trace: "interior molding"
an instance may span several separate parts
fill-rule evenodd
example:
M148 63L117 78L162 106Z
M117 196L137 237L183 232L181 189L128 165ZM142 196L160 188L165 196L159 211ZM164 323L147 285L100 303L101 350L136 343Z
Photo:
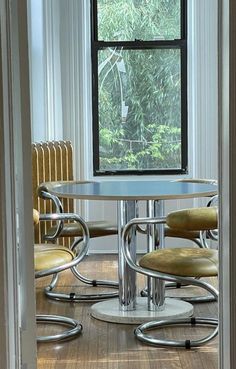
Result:
M0 288L2 297L0 301L0 325L1 329L0 342L0 350L1 362L4 368L10 368L10 356L13 355L18 357L19 351L15 344L14 336L10 336L10 330L14 333L18 326L18 317L16 312L10 310L9 306L14 300L14 296L11 294L8 295L8 287L12 288L12 283L8 283L8 275L4 261L7 260L7 255L6 243L12 240L9 239L8 228L9 212L7 212L7 202L11 203L11 197L12 193L7 194L8 182L10 175L9 170L10 166L9 159L5 155L10 153L5 151L6 140L5 136L9 137L9 133L7 128L9 104L8 97L8 82L4 76L6 72L6 59L7 37L6 39L8 25L7 22L8 20L6 14L7 10L7 6L6 2L1 2L0 7L0 12L1 16L0 21L1 30L0 47L0 153L1 165L0 188L1 215L0 218L0 242L2 246L0 249L0 265L1 271ZM4 322L9 321L11 316L12 326L6 326ZM19 363L16 363L17 369L20 368Z
M218 173L218 110L218 13L218 5L216 0L210 0L204 1L194 0L190 2L191 6L189 10L189 80L189 125L193 135L191 142L193 142L192 161L192 165L193 177L217 179Z
M74 0L68 1L55 1L49 0L42 2L42 9L43 40L44 50L40 53L42 54L44 69L44 85L43 89L46 120L42 123L45 133L45 138L38 135L41 140L57 140L63 139L72 141L74 152L74 168L75 178L82 180L88 177L89 169L91 165L91 137L90 124L91 120L90 91L91 87L90 50L89 46L90 40L90 2L85 0L81 1ZM82 202L78 201L76 206L79 213L84 217L88 217L88 204L86 200ZM36 119L33 125L37 124ZM31 14L31 24L33 19ZM31 58L33 61L33 54Z
M31 169L30 154L31 150L30 141L29 79L28 52L27 45L28 41L27 22L27 0L22 0L20 4L17 0L5 0L0 3L1 48L0 52L0 153L1 166L0 187L0 200L1 204L0 229L0 263L1 273L0 326L1 330L0 341L0 347L1 367L8 369L20 369L25 368L36 369L35 311L33 251L33 231L29 232L29 224L32 224L32 214L31 183L28 176Z
M29 50L30 72L31 106L31 122L32 140L45 141L46 133L46 109L44 92L45 88L45 72L44 43L43 39L44 31L43 16L42 18L43 5L41 1L28 1L28 26Z
M236 250L235 246L236 230L236 167L236 128L235 124L236 118L236 106L235 102L236 90L236 26L235 22L236 12L236 4L234 0L219 0L220 28L220 42L219 46L220 54L219 62L220 66L219 70L220 78L219 98L220 112L219 136L220 186L220 246L220 269L219 274L220 296L219 314L220 324L220 369L236 368L236 313L235 309L236 301L236 271L235 267L236 261Z

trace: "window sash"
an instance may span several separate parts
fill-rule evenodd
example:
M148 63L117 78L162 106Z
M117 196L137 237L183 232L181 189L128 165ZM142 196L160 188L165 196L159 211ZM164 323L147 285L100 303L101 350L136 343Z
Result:
M98 40L97 4L97 0L91 0L91 24L92 38L91 42L92 48L92 81L93 99L92 103L93 123L93 172L94 176L113 175L118 175L141 174L145 175L154 174L184 174L188 172L188 149L187 140L188 136L187 117L187 0L181 0L181 39L169 40L159 40L145 41L141 40L127 41L106 41ZM98 51L109 47L123 48L125 50L168 49L176 48L181 50L181 58L180 62L181 66L181 145L181 168L147 169L138 170L136 169L100 170L100 163L99 126L99 115L98 64Z

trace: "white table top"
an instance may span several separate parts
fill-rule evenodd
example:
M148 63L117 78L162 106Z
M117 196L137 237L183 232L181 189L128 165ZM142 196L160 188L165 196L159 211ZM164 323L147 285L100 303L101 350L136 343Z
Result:
M217 195L217 186L214 184L182 182L175 181L147 180L127 180L123 181L119 180L110 181L79 183L70 183L57 185L53 188L49 188L51 193L57 196L66 198L100 200L160 200L184 198L191 198Z

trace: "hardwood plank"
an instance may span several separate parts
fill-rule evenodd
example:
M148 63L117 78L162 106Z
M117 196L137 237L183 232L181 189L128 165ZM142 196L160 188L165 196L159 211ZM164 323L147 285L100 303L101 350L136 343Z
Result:
M36 281L36 290L37 312L57 314L63 314L81 320L84 328L82 335L71 341L60 343L38 344L38 369L128 369L204 369L216 369L218 357L218 338L209 344L197 349L190 350L157 348L143 344L136 340L133 334L134 325L126 325L102 322L91 317L89 311L90 303L63 303L47 299L42 291L42 287L50 281L49 277ZM117 270L115 255L90 255L81 265L81 271L86 272L93 278L112 279L116 280ZM70 271L66 271L59 280L58 289L71 290L71 286L85 292L91 291L91 287L87 287L75 278ZM196 315L217 316L217 303L205 303L195 305ZM159 334L170 337L179 337L190 333L189 329L184 327L175 329L164 329ZM205 333L205 328L191 330L191 335ZM138 282L140 290L145 284L144 277L139 275ZM39 332L54 331L54 326L40 328ZM173 290L172 295L181 292ZM188 286L186 293L191 291Z

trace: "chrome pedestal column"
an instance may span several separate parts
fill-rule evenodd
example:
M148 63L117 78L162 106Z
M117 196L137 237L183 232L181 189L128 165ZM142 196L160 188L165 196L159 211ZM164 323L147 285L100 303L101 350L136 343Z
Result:
M165 299L165 282L156 278L152 278L148 277L147 289L148 305L148 311L161 311L164 309ZM151 252L157 248L164 248L164 224L159 224L157 225L147 225L147 243L148 247L147 252ZM149 200L147 203L147 217L153 218L156 217L160 217L164 215L164 205L162 200L157 201ZM154 241L157 234L159 238L159 243Z
M124 225L130 220L138 216L138 212L137 205L136 201L119 201L117 206L118 216L118 232L119 236L118 241L118 251L119 259L118 266L119 288L119 295L120 311L133 311L136 307L136 273L128 265L121 250L121 238L120 236L122 233ZM132 234L130 234L129 245L130 252L132 256L133 260L136 260L136 230L132 228Z

